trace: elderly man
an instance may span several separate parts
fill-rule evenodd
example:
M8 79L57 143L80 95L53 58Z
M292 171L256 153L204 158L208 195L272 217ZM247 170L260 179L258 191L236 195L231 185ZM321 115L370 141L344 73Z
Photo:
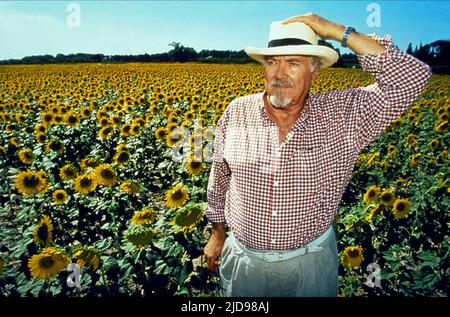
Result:
M216 260L221 256L220 273L222 296L337 296L338 260L337 247L332 223L359 153L419 96L431 74L428 66L394 46L389 37L366 36L358 33L352 28L328 21L314 14L307 14L271 24L268 48L246 48L246 54L263 63L265 72L265 92L236 99L228 107L216 127L213 164L209 180L207 216L212 223L212 232L204 252L210 270L217 270ZM363 69L374 76L376 83L370 86L316 94L310 94L309 89L320 68L331 66L338 58L335 51L327 47L317 45L317 36L339 42L356 53ZM230 230L227 238L226 225Z

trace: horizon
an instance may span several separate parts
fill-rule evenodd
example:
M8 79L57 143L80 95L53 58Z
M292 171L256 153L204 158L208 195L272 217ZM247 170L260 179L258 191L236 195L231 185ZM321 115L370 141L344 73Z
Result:
M31 2L9 1L1 1L0 9L0 60L20 59L26 56L68 54L136 55L164 53L170 50L170 43L177 42L186 47L193 47L198 53L202 50L224 50L239 51L248 46L266 47L270 22L309 12L318 14L331 21L355 27L361 33L376 33L380 35L391 35L394 43L405 51L410 42L413 48L440 40L449 40L448 31L450 23L445 17L450 8L450 2L444 1L269 1L132 1L128 2L118 1L35 1ZM342 48L337 42L328 40L344 54L352 51Z

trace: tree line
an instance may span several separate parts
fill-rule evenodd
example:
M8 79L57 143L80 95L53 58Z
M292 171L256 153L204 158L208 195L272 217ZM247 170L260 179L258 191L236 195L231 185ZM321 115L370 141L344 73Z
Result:
M74 54L43 55L27 56L21 59L11 59L0 61L0 64L48 64L71 63L118 63L141 62L189 62L212 63L255 63L243 50L238 51L226 50L202 50L198 52L191 47L187 47L178 42L173 42L168 45L173 48L167 52L154 54L126 55L112 55L80 53ZM434 73L450 74L450 41L440 40L429 44L416 46L414 50L410 42L406 52L416 57L431 66ZM319 39L319 44L328 46L336 50L340 56L338 61L333 67L347 67L356 68L360 67L355 54L342 54L328 42Z

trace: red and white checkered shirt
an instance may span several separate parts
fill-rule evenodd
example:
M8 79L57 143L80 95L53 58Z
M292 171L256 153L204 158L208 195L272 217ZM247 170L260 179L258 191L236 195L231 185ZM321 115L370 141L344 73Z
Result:
M213 162L207 190L208 202L206 214L211 222L226 222L237 238L247 247L264 250L283 250L294 249L306 244L325 232L332 223L350 177L358 154L383 131L419 96L431 75L430 67L398 49L391 41L390 37L371 36L388 50L378 55L357 55L361 66L373 75L376 82L370 86L316 94L309 94L301 114L283 143L279 145L277 125L268 118L263 101L264 92L235 99L227 108L216 127Z

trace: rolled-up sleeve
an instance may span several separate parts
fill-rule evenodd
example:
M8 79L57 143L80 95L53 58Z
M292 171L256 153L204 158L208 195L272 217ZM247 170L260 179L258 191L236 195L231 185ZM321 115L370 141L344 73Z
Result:
M375 83L369 86L358 88L354 90L354 98L352 102L351 120L348 121L352 124L350 131L355 146L359 152L382 132L398 117L405 112L409 105L415 101L423 90L431 75L431 71L429 66L412 56L402 51L395 46L389 36L383 37L379 37L375 35L369 35L387 49L383 53L376 55L371 54L363 55L357 55L358 60L363 69L373 75Z
M229 184L231 176L231 172L227 163L223 156L226 131L227 117L227 112L225 112L221 119L218 122L215 131L213 161L209 177L207 189L207 201L206 216L211 222L218 223L216 222L222 223L226 222L224 214L226 194L229 188Z

